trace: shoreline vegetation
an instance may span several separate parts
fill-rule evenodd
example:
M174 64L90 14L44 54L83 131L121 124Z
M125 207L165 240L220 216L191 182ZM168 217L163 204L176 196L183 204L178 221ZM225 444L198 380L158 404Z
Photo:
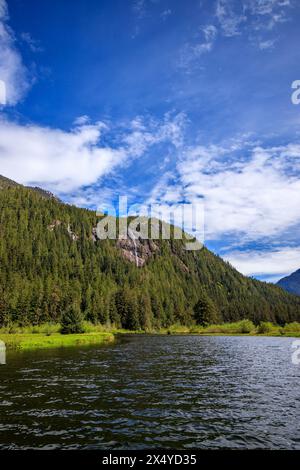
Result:
M107 344L113 342L115 338L112 333L88 333L64 335L57 333L50 335L31 333L0 334L0 340L4 341L5 345L8 350L15 350L22 351L40 349L59 348L64 347L77 346L94 345Z
M46 323L39 326L30 326L22 327L14 325L10 325L6 327L0 328L0 338L6 345L7 349L20 351L49 348L58 348L62 347L107 344L113 342L117 335L128 334L135 334L188 335L219 336L233 336L237 335L254 336L300 337L300 323L295 322L286 324L283 326L276 325L269 322L263 322L258 325L249 320L240 320L242 321L232 323L214 324L205 326L195 325L187 326L176 324L169 327L152 330L129 330L116 328L112 325L94 325L88 322L84 322L83 327L83 332L75 334L61 334L61 324Z

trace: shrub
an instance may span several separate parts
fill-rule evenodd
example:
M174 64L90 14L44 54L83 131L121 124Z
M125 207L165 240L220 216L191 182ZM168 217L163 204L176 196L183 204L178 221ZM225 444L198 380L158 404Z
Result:
M289 334L297 333L300 334L300 323L296 322L294 322L292 323L286 324L283 328L283 332Z
M103 324L97 323L95 324L89 321L83 321L82 323L83 329L85 333L99 333L104 332L111 331L113 327L109 324L101 325Z
M225 325L209 325L203 328L206 333L216 334L223 333L227 333L228 331L228 327L227 329Z
M270 322L261 322L258 327L257 332L259 334L266 334L271 333L274 329L274 325Z
M255 326L252 321L246 319L239 321L239 332L243 334L247 334L254 330L255 328Z
M206 334L206 333L211 334L229 334L227 335L236 334L247 334L255 331L255 326L252 321L246 319L238 322L218 324L214 324L205 326L194 326L189 330L193 333Z

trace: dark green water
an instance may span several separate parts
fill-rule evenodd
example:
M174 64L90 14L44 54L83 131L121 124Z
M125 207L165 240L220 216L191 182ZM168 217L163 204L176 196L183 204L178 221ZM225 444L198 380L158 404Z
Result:
M300 367L291 364L292 339L283 338L173 336L129 336L111 346L53 350L8 355L8 364L0 367L0 448L22 449L33 448L55 449L60 448L94 448L98 449L131 448L135 449L144 448L265 448L300 449Z

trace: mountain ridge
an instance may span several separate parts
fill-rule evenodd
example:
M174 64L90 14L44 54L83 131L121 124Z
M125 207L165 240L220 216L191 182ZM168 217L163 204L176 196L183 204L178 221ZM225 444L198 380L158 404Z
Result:
M287 276L279 280L277 283L280 287L286 290L287 292L300 296L300 269L299 269Z
M56 196L51 192L47 190L45 190L37 186L24 186L2 175L0 175L0 189L2 189L10 187L24 187L29 189L38 193L43 197L57 199L55 200L60 201L58 197Z

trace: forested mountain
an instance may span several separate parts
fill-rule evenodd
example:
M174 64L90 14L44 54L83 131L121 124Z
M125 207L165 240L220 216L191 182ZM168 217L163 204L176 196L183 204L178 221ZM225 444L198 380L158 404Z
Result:
M288 321L300 320L300 298L287 293L279 287L245 277L220 258L205 248L200 251L186 251L182 240L169 240L139 241L134 245L133 240L97 240L95 229L98 219L95 212L64 204L52 197L45 197L38 191L8 182L2 178L0 184L0 325L12 322L37 324L47 321L59 321L70 304L81 310L85 318L93 322L111 323L131 329L167 326L176 322L188 324L194 321L195 305L199 309L208 298L214 321L232 321L247 317L257 323L262 320L270 320L281 324Z
M290 275L279 280L277 284L288 292L295 294L300 296L300 269Z
M3 189L11 187L21 187L23 186L14 181L1 175L0 176L0 190ZM55 195L50 192L38 187L27 187L30 189L34 191L39 193L42 197L59 200Z

